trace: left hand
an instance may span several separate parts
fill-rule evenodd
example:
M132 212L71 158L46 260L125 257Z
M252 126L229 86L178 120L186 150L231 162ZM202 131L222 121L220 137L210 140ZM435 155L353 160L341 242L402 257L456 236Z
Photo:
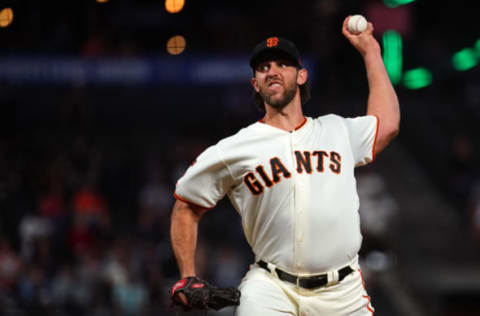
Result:
M352 16L348 16L343 22L342 31L343 34L350 42L360 53L364 58L367 54L374 53L380 53L380 46L378 42L373 35L373 31L374 29L372 23L368 22L367 29L363 32L357 35L351 33L348 29L347 24L348 26L348 21Z
M206 310L211 309L218 310L228 306L239 306L241 293L235 288L219 288L197 277L192 276L180 280L173 285L170 291L170 293L173 304L180 306L186 311L195 310Z

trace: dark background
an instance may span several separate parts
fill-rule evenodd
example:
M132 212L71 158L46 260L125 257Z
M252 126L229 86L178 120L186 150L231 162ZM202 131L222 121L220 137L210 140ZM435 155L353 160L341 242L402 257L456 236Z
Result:
M361 264L377 315L414 315L467 316L480 314L480 190L478 158L480 102L480 66L463 71L454 70L451 57L462 48L473 47L480 38L474 1L420 1L389 9L380 1L346 1L324 0L284 1L187 1L181 13L168 14L161 0L60 1L13 1L2 1L0 8L11 7L14 11L13 23L0 31L0 315L174 315L167 290L179 277L169 242L169 217L174 200L172 195L177 179L196 156L208 146L263 117L253 103L248 56L254 45L272 35L289 38L297 44L311 77L313 98L304 108L305 114L312 117L332 113L351 117L365 114L368 89L361 57L341 34L341 25L346 15L360 13L374 23L375 35L383 47L382 36L386 30L395 29L402 37L403 71L424 66L432 75L432 84L412 91L401 82L395 86L402 109L401 135L370 165L357 170L364 241L361 253ZM241 231L240 219L227 200L222 202L201 221L198 254L198 275L221 286L236 286L254 259ZM187 39L184 53L172 57L165 49L169 37L180 34ZM480 60L480 47L477 43L476 61Z

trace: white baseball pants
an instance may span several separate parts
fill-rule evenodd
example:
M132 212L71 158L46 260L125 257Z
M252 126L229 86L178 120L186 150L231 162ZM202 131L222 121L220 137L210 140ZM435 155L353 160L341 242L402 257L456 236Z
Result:
M371 316L375 313L365 288L360 269L357 264L352 266L355 270L341 282L331 286L309 290L300 288L293 284L280 280L269 272L255 264L243 279L239 287L242 294L240 304L236 311L236 316L338 316Z

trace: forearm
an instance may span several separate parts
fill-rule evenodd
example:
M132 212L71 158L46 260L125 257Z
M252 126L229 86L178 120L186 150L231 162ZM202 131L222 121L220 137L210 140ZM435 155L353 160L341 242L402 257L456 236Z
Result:
M188 204L177 200L173 209L171 217L171 229L170 229L172 248L174 252L181 276L183 278L196 275L195 266L195 253L197 242L198 224L200 217Z

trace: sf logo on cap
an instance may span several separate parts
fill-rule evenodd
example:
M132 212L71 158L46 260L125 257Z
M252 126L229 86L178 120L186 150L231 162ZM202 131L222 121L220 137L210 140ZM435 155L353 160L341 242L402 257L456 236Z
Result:
M278 37L271 37L267 39L266 44L267 47L273 47L277 46L279 41Z

